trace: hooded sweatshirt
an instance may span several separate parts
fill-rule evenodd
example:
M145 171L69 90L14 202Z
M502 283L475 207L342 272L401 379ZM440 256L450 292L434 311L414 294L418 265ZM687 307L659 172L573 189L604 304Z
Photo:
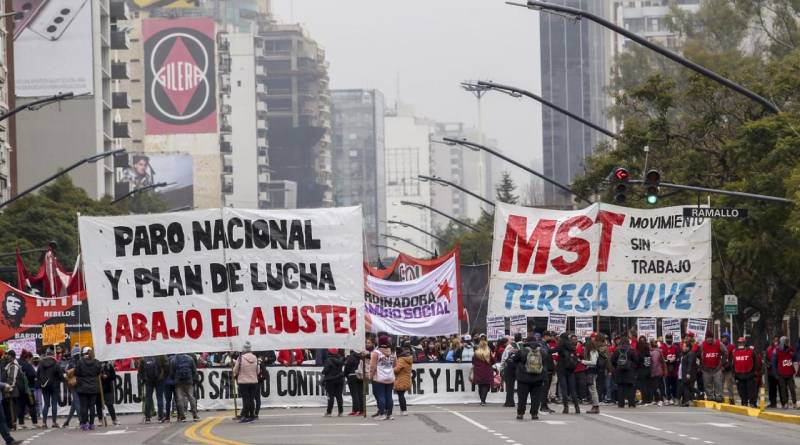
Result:
M64 381L63 373L60 366L53 357L48 356L42 359L37 370L37 380L43 391L53 391L60 388L60 383Z
M237 378L237 383L242 384L258 384L258 369L259 369L257 357L251 352L245 352L237 358L234 368L234 374Z
M396 357L389 348L384 346L372 351L370 357L370 377L373 382L388 384L393 383L395 379L394 368L396 361Z

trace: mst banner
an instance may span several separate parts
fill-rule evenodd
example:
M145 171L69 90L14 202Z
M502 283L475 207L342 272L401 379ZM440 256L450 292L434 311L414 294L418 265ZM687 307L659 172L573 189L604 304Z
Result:
M367 330L374 332L384 332L392 334L416 336L428 336L447 335L459 332L457 274L456 257L452 257L439 267L425 275L410 281L387 281L369 275L365 275L365 301Z
M607 316L645 317L709 317L711 313L711 243L710 220L683 217L682 206L647 210L597 204L575 211L561 211L522 207L498 203L495 213L494 239L491 270L489 314L509 315L522 312L530 316L546 316L552 312L576 316L593 314Z
M79 224L93 336L97 356L102 360L182 352L240 350L245 341L250 341L254 350L295 348L357 348L363 345L363 317L362 220L360 207L307 210L246 210L226 208L187 212L113 217L80 217Z
M478 402L477 387L469 383L470 364L440 363L414 364L412 372L412 388L406 395L407 402L411 404L437 404ZM259 388L262 400L262 408L279 407L325 406L326 398L321 367L270 367L269 372L269 379L262 382ZM194 387L199 410L232 410L234 406L231 370L227 368L208 368L199 370L200 383ZM137 384L137 372L118 372L115 387L115 408L118 413L134 413L141 412L144 389ZM59 413L66 414L69 409L68 392L62 388L62 397L59 401ZM504 391L490 392L486 401L492 403L503 403L505 399ZM344 404L350 404L349 391L345 388ZM374 404L374 397L369 394L366 401L370 404Z

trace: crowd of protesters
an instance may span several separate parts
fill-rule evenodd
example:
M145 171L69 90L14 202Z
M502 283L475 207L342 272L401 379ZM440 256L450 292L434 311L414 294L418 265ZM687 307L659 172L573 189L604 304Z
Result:
M597 414L602 405L615 404L619 407L688 405L695 400L708 400L757 407L760 387L765 384L769 408L798 409L795 384L800 358L800 344L792 348L787 337L775 337L765 350L756 350L747 337L731 342L727 334L718 339L709 331L701 342L690 333L682 339L669 335L650 340L633 332L623 336L594 333L586 338L544 331L490 341L479 332L461 336L418 338L367 335L364 350L302 349L255 352L247 341L241 352L223 353L182 354L123 359L112 362L99 362L90 347L50 348L43 352L44 357L24 350L19 356L11 349L0 356L0 434L7 443L16 443L9 431L26 428L28 418L34 428L66 428L77 414L81 431L90 431L109 420L118 425L114 404L116 373L136 370L142 396L144 422L186 421L190 413L194 421L200 420L194 391L199 383L198 368L224 367L231 369L242 408L237 420L243 424L257 420L262 404L260 386L269 378L269 367L319 365L328 400L324 416L344 415L344 387L348 388L351 401L350 416L363 416L365 379L378 405L372 417L384 420L393 420L396 395L401 417L408 414L407 394L412 390L412 366L422 363L470 363L469 381L477 388L479 404L485 405L490 392L504 392L506 407L516 407L517 419L523 419L527 410L535 421L540 412L555 413L551 406L561 404L563 413L581 413L582 405L588 406L587 414ZM67 389L71 407L62 425L57 422L58 406L63 385Z

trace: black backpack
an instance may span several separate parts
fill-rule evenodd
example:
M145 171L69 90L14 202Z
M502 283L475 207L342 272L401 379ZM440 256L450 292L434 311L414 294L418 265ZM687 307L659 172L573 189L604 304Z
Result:
M630 362L629 351L625 350L626 351L620 351L617 360L616 368L619 370L626 370L630 368L631 364Z
M267 365L267 359L263 358L259 360L259 368L257 377L259 381L263 381L268 379L269 377L269 373Z

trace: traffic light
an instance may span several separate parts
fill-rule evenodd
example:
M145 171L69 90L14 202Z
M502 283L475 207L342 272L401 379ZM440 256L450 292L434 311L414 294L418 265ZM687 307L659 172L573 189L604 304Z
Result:
M611 173L610 177L614 186L614 201L617 203L624 203L627 198L627 194L629 183L629 174L628 170L622 167L616 167Z
M646 195L646 199L649 204L654 205L657 203L659 195L659 187L661 180L661 174L658 170L652 169L647 172L645 178Z

